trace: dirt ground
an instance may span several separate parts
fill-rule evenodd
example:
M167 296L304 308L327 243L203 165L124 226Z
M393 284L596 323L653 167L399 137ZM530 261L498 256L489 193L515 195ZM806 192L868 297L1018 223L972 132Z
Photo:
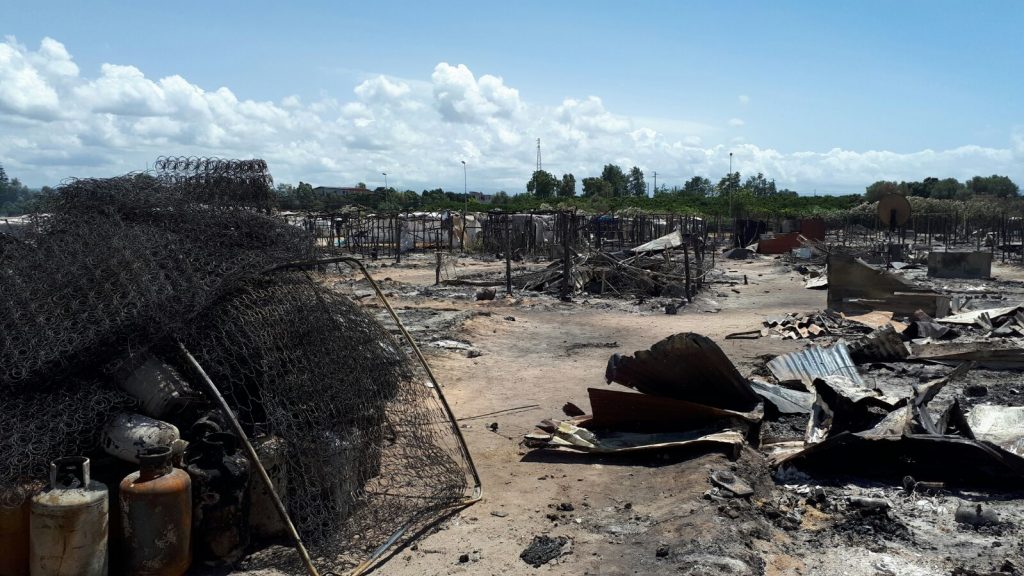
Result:
M471 343L481 354L470 359L464 352L426 347L428 359L455 413L482 478L484 498L411 546L394 553L375 573L392 575L663 574L950 574L966 565L980 565L1020 569L1021 541L1014 527L997 535L961 534L950 518L958 500L952 494L900 502L912 511L894 523L884 518L865 529L859 522L848 534L841 529L842 514L828 506L801 506L796 530L787 523L776 486L760 454L750 448L736 461L715 453L685 453L629 458L525 450L519 442L541 419L561 416L561 406L569 401L589 412L587 387L622 387L604 382L604 369L611 352L631 353L675 333L693 331L713 338L744 374L749 375L762 355L776 355L801 349L808 343L781 339L724 340L729 333L759 328L764 317L825 309L826 292L803 289L804 278L779 259L720 262L722 274L692 303L669 316L658 303L596 298L562 302L550 295L520 294L477 303L472 297L476 287L435 290L433 258L413 257L400 265L378 265L371 269L403 316L420 318L430 309L454 319L443 336ZM721 502L705 498L710 471L728 469L755 485L751 500ZM520 554L538 535L568 538L564 555L538 568L521 561ZM462 259L449 271L460 276L500 269L501 264ZM894 499L891 488L867 485L826 488L830 498L881 490ZM365 299L366 284L344 281L338 287ZM799 477L789 495L815 484ZM429 329L415 334L422 342L439 336ZM475 416L526 407L481 418Z

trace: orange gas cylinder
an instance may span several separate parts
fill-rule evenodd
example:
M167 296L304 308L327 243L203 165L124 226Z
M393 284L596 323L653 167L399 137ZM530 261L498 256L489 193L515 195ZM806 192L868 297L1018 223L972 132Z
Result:
M191 565L191 529L192 519L191 482L189 474L171 465L172 452L169 447L150 447L139 453L140 471L128 475L120 484L119 498L124 572L136 576L182 576Z
M16 494L9 503L0 499L0 576L29 576L29 517L30 503L28 498L21 494Z

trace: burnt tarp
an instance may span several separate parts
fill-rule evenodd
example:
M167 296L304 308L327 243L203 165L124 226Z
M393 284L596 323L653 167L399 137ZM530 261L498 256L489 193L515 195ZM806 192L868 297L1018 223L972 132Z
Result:
M750 411L759 403L758 396L717 344L705 336L694 333L679 333L659 341L648 350L637 351L631 356L613 354L608 361L605 375L607 382L616 382L644 393L672 398L738 411Z
M935 292L929 288L918 285L887 271L876 268L853 256L842 254L831 254L828 259L828 308L849 314L860 314L874 310L886 310L900 316L908 316L920 309L933 317L943 317L949 312L949 297Z
M802 351L778 356L768 362L767 366L778 381L800 380L812 391L815 379L823 378L834 375L841 375L846 377L856 384L863 386L863 381L850 355L846 344L841 341L828 348L813 346Z
M939 278L954 278L983 279L991 277L991 268L993 257L992 252L945 252L933 251L928 254L928 276Z

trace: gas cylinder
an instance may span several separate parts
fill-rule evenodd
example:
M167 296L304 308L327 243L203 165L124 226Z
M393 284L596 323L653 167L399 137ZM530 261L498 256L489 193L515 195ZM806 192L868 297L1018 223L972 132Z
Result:
M20 493L15 493L9 498L0 499L0 576L29 576L29 522L30 500L28 496Z
M32 497L30 509L30 572L32 576L107 576L108 495L106 486L90 479L90 462L87 457L61 457L52 462L50 468L50 489Z
M118 386L139 401L139 410L146 415L157 419L173 417L181 412L195 396L183 377L171 366L152 356L145 356L130 372L118 381Z
M253 538L269 539L287 535L287 526L280 516L269 491L263 482L256 478L251 478L249 486L250 511L249 520ZM253 446L260 462L270 478L272 487L283 503L287 506L288 475L287 446L284 440L278 436L262 435L253 439Z
M237 451L237 438L231 433L217 432L209 434L189 446L190 451L187 471L192 480L194 549L196 558L211 566L230 565L241 559L249 542L249 509L248 486L250 475L250 464L248 459Z
M174 425L142 415L125 413L117 415L108 422L104 429L102 443L104 450L109 454L129 462L138 463L138 454L146 448L158 446L171 446L181 442L179 430Z
M168 447L151 447L139 453L140 470L125 477L120 484L119 498L121 525L122 560L125 573L135 576L182 576L191 564L191 521L192 516L191 481L187 473L172 466L172 450Z

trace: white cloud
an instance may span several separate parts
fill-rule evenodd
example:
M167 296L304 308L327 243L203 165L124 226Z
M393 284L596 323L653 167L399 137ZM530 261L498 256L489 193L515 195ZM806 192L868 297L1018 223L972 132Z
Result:
M505 86L501 78L489 75L480 76L479 82L464 64L454 66L442 61L436 66L431 77L433 84L433 92L437 109L445 119L453 122L480 123L491 117L510 117L520 109L520 102L517 90Z
M378 74L354 86L350 95L309 100L292 94L275 103L240 97L227 87L201 87L178 75L150 79L144 70L126 63L102 65L98 71L82 71L62 44L47 37L33 50L9 38L0 43L0 158L9 173L32 185L54 184L69 176L108 176L143 168L159 155L205 155L266 158L277 181L338 185L378 181L381 170L389 172L389 182L397 187L462 189L462 159L467 161L471 189L522 191L535 163L535 139L541 137L545 168L556 173L573 172L578 179L599 173L604 164L636 165L659 171L659 183L679 184L697 173L715 180L728 170L729 152L734 152L734 168L745 174L761 171L782 186L802 190L853 192L878 179L919 179L929 175L958 177L999 173L1024 182L1024 126L1009 132L1006 148L971 146L903 153L881 150L857 151L841 149L785 153L738 138L728 127L744 126L739 117L717 126L700 118L663 119L614 113L597 95L572 96L553 106L530 103L496 74L475 75L466 65L441 62L426 78L405 80Z

